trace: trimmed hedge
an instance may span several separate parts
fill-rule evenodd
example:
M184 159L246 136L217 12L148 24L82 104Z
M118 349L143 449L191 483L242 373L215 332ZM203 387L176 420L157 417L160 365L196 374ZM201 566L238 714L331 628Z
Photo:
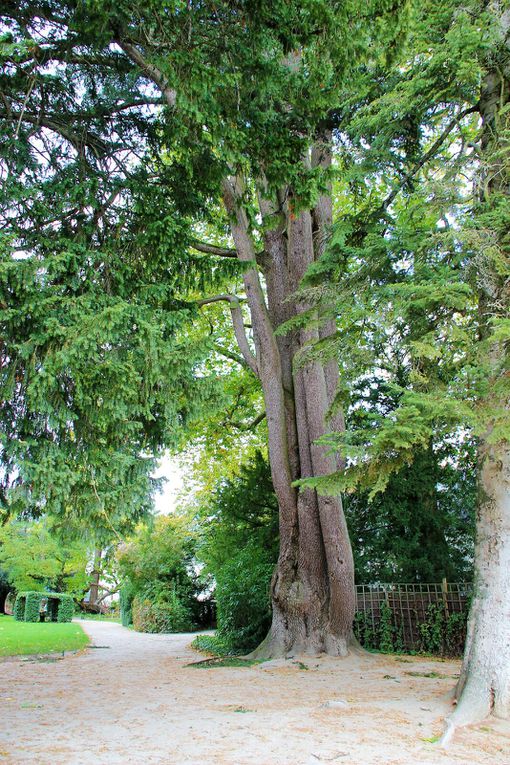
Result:
M23 594L18 594L16 598L13 610L13 616L15 620L20 621L24 621L26 598Z
M66 622L71 622L74 614L74 604L73 599L70 595L64 594L59 595L59 603L57 621L61 623Z
M48 602L47 613L50 621L67 622L71 622L74 612L74 604L71 596L64 593L51 593L39 591L28 591L19 593L16 598L13 614L14 618L19 621L34 622L39 622L41 619L41 601L46 598ZM57 607L54 606L55 600L58 604Z
M132 607L133 600L135 595L135 591L131 584L128 582L122 586L119 592L120 600L120 612L121 622L123 626L128 627L133 624Z
M29 622L36 622L40 621L40 609L41 601L44 596L42 593L35 591L25 592L25 608L23 620Z

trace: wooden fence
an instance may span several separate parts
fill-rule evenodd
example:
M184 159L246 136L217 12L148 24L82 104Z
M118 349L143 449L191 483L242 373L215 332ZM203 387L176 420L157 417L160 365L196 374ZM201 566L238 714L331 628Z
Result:
M465 635L465 620L472 592L472 583L450 583L444 580L440 583L405 584L407 583L357 585L357 610L355 628L358 639L367 647L384 648L383 642L391 643L393 648L408 651L427 651L444 655L461 653Z

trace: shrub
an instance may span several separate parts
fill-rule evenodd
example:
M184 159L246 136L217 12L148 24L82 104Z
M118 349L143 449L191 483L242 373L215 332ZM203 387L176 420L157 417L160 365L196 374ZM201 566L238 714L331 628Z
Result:
M25 610L24 617L24 621L29 622L40 622L41 599L46 596L43 592L25 592L26 598Z
M15 620L19 621L23 621L25 616L25 612L26 598L23 594L18 594L15 601L13 612L13 616Z
M425 653L443 655L443 636L445 620L444 609L436 604L428 604L426 612L425 621L419 624L420 650Z
M428 604L424 620L415 623L418 634L418 640L415 649L422 653L444 656L456 657L462 655L465 641L468 611L447 614L442 604ZM355 636L363 647L369 650L376 650L386 653L391 652L406 653L402 624L398 628L394 622L395 616L392 610L387 604L383 603L380 610L380 617L373 626L369 612L357 611L355 615L354 626L354 632Z
M119 594L120 600L120 610L121 622L123 626L128 627L133 624L132 606L134 595L134 587L128 582L121 587Z
M224 643L229 645L232 651L241 650L246 651L254 648L265 638L271 622L270 583L274 565L268 562L266 552L249 544L231 560L223 566L217 577L216 595L218 614L218 636Z
M216 635L206 635L202 634L197 636L192 642L191 645L195 650L211 654L215 656L225 656L232 655L236 653L228 642L226 642ZM237 653L242 653L242 651L238 649Z
M58 609L57 621L62 623L63 622L69 622L72 620L74 612L74 604L73 600L71 596L66 594L60 594L56 596L52 594L52 597L58 597L59 602Z
M468 616L468 611L463 612L454 612L449 615L446 621L445 630L445 654L448 656L461 656L463 652L465 643L467 622Z
M393 639L394 632L393 621L393 612L389 605L385 602L382 602L380 609L379 636L379 650L384 653L389 653L394 650Z
M153 600L149 593L136 595L132 602L132 615L134 629L141 632L153 633L180 632L190 631L193 627L190 611L182 603L173 589L169 589L162 599L161 592L158 600Z

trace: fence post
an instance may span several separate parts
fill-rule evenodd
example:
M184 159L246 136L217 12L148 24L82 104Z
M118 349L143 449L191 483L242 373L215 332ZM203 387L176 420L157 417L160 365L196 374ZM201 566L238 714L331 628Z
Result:
M446 619L450 618L449 617L449 612L447 596L448 594L448 585L446 577L445 576L442 580L442 593L445 615Z

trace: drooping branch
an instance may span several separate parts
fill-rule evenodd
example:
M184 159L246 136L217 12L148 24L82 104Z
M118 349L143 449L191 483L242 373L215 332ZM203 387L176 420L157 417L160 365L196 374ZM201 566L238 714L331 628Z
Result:
M429 149L416 163L410 172L406 174L399 184L394 188L386 198L378 209L377 213L385 212L405 186L411 181L428 161L433 158L444 143L448 136L464 117L475 112L479 111L479 105L477 104L461 111L451 120Z
M239 300L236 296L226 294L222 294L200 300L196 303L201 306L217 302L224 301L229 303L234 331L239 348L245 361L256 376L259 376L257 361L251 350L245 330L242 312Z
M79 134L69 127L69 121L60 120L55 118L48 118L42 114L35 115L24 112L0 111L0 119L6 119L12 121L16 121L17 124L26 123L39 127L45 128L59 135L71 144L77 152L82 152L84 146L89 147L97 157L108 153L108 147L101 137L90 131L81 129Z

